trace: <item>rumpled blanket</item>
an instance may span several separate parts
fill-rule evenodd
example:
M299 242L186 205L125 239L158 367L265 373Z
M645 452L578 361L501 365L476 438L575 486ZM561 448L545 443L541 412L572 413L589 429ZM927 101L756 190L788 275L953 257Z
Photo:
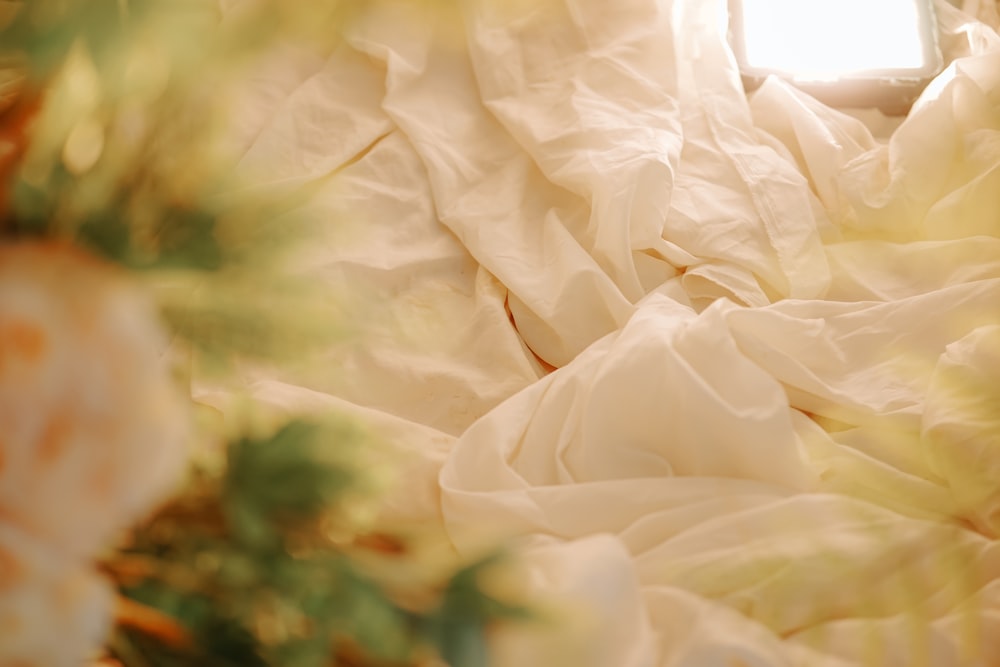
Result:
M296 268L328 286L348 333L302 366L245 371L245 390L288 411L332 407L349 411L407 453L386 516L440 524L463 555L502 541L515 545L530 588L565 613L562 623L497 638L494 664L641 667L916 665L1000 665L1000 123L1000 45L996 6L988 1L936 6L946 66L904 119L882 135L860 115L828 108L775 78L747 97L726 41L724 4L699 0L468 0L449 4L388 0L372 3L340 48L324 54L290 46L256 74L233 132L243 148L242 172L260 187L308 186L313 195L303 208L318 238L296 258Z

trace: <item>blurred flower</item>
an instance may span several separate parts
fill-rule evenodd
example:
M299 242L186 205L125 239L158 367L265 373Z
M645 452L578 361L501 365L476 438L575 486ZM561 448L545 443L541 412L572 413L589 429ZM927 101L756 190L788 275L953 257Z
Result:
M150 299L123 274L73 248L53 243L0 244L0 425L0 514L5 524L31 541L82 564L96 555L115 535L152 508L171 488L186 459L187 410L175 387L165 358L166 341Z
M0 665L26 667L77 667L102 639L110 626L111 592L109 585L82 566L68 566L53 553L28 540L7 526L0 524Z

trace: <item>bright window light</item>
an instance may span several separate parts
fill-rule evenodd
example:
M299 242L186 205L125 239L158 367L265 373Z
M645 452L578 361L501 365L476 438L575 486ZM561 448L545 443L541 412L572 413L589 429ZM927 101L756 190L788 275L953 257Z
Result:
M900 70L919 70L928 66L918 0L741 0L744 64L754 69L780 72L801 80L828 80L871 71Z

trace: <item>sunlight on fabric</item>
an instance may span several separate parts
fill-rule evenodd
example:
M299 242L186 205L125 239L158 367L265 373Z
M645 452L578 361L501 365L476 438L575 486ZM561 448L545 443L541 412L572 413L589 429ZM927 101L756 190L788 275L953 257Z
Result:
M859 72L875 70L920 68L926 65L919 21L920 17L915 0L857 0L817 1L795 0L743 0L742 5L744 39L747 63L750 67L780 71L799 78L828 79Z

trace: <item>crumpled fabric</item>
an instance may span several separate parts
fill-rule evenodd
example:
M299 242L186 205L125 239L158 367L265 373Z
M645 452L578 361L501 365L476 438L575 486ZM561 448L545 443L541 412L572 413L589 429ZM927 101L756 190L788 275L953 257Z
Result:
M397 1L374 3L331 55L289 49L250 89L239 133L246 148L240 169L260 187L309 185L314 195L304 207L318 239L297 258L297 267L330 287L352 332L303 367L245 373L246 390L287 410L335 407L353 413L408 453L386 515L439 522L465 556L501 540L516 546L530 588L559 610L564 624L500 632L493 648L497 665L571 664L604 667L743 665L988 665L1000 663L1000 563L998 536L1000 259L1000 38L989 2L936 5L947 68L886 136L876 136L862 114L831 109L775 78L747 97L727 45L721 7L698 0L548 0L537 2L470 0L446 7Z

